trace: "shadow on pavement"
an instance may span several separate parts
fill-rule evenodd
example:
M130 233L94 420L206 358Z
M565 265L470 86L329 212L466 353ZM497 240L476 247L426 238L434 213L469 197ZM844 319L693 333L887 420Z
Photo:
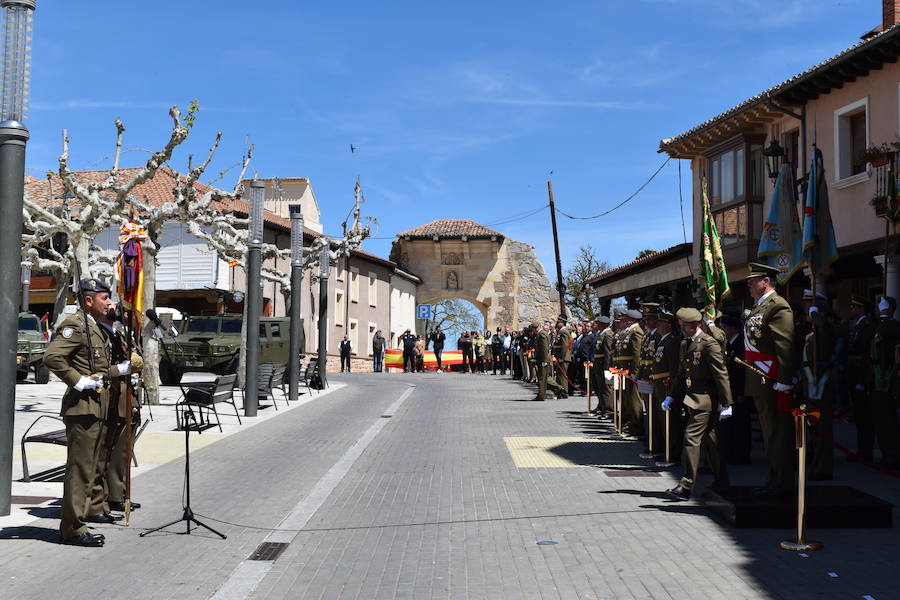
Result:
M18 526L14 527L7 527L0 530L0 540L11 540L13 539L20 540L24 539L41 541L56 544L60 543L58 530L40 527L28 526Z

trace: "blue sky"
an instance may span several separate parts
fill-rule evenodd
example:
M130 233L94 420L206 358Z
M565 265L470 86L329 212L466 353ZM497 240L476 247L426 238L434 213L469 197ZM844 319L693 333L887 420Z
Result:
M34 58L27 167L34 177L56 168L62 128L69 130L73 168L101 168L110 165L117 116L127 124L125 165L137 164L165 141L169 125L167 106L199 100L203 108L185 149L172 162L183 170L187 153L204 154L218 129L225 135L211 174L238 161L248 138L255 146L254 169L263 177L309 176L321 206L326 232L336 233L352 202L355 177L360 174L366 195L365 213L379 219L378 238L439 218L472 218L488 226L546 204L546 181L551 170L557 204L570 215L593 215L613 206L633 192L665 160L657 152L659 139L675 135L847 47L881 21L881 0L650 0L574 2L296 2L238 3L231 0L145 3L40 1L35 17ZM661 249L682 242L676 161L671 162L642 194L612 216L590 221L560 220L563 261L574 256L580 244L591 243L613 266L630 260L643 248ZM548 272L554 271L549 217L544 213L494 227L512 238L534 244ZM387 257L391 239L372 239L363 246ZM683 164L684 192L689 195L688 164Z

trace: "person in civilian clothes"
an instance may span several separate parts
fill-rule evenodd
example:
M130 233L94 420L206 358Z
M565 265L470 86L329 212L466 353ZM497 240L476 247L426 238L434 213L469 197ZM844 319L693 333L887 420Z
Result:
M457 346L462 355L462 365L461 372L474 372L475 368L475 365L473 349L473 338L471 332L467 330L457 339Z
M386 340L383 336L381 330L378 330L373 337L372 343L373 359L373 372L382 372L383 368L384 358L387 344Z
M437 364L437 372L442 374L442 354L446 339L446 335L438 325L431 334L430 339Z
M344 372L346 365L346 371L351 373L351 357L352 347L348 336L344 335L339 347L341 364L341 372Z
M406 329L404 333L397 339L403 352L404 373L415 372L415 346L417 339L416 335L411 333L410 329Z

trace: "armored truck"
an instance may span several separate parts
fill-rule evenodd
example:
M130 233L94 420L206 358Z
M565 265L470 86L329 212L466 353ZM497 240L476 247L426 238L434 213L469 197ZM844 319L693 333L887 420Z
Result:
M16 359L17 367L17 381L21 382L26 380L29 372L33 370L35 382L39 384L46 384L49 380L50 371L43 363L44 352L48 343L37 316L28 312L21 312L18 316L18 333Z
M243 314L224 314L207 316L191 316L182 325L178 336L164 339L171 361L167 360L164 352L160 364L160 379L164 385L178 384L185 372L211 372L218 375L236 373L239 363ZM260 317L260 363L284 364L288 362L290 325L288 317ZM305 337L301 326L301 349L305 347Z

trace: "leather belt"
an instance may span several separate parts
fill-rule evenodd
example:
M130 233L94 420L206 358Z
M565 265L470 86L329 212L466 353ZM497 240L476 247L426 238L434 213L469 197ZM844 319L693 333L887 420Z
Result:
M634 360L634 356L632 355L626 355L622 356L614 356L613 360L620 361L630 361Z
M666 373L652 374L650 379L657 380L670 377L670 372L664 372Z

